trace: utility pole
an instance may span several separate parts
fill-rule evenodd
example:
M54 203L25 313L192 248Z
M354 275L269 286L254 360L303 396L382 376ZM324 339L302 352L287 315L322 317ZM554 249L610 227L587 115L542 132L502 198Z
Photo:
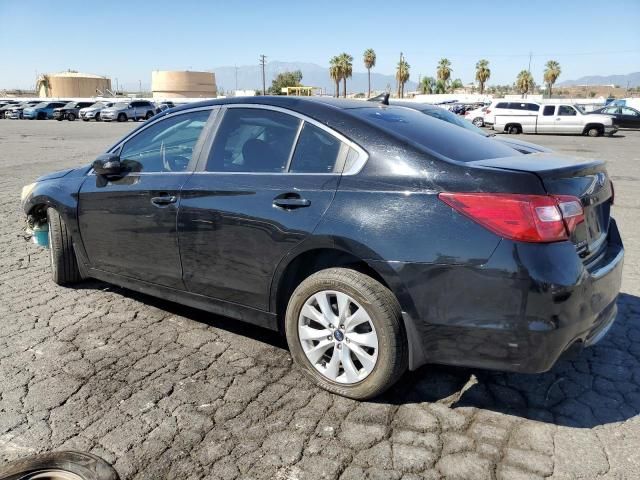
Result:
M262 71L262 87L263 85L262 95L266 95L265 71L266 59L267 57L263 54L261 54L260 57L260 63Z
M235 69L235 89L237 92L238 88L238 68L236 64Z

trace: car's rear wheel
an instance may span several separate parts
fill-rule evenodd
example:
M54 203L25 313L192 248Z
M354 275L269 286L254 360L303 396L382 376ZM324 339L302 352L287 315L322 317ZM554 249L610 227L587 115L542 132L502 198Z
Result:
M76 117L77 116L73 113L69 113L68 115L67 113L67 120L70 121L75 121Z
M96 113L95 117L95 121L99 122L100 120L101 122L101 117L99 112L97 113Z
M147 120L151 119L154 115L154 113L150 111L149 110L146 114L145 119Z
M52 208L47 209L47 216L49 231L49 238L50 260L52 271L52 277L54 282L60 285L67 285L79 282L82 278L78 265L76 256L72 241L71 234L66 224L58 212Z
M118 122L123 122L127 121L127 115L123 113L119 113L121 114L118 114L117 119Z
M347 397L358 399L367 399L378 395L390 387L407 369L407 341L401 317L400 306L391 291L374 279L357 271L343 268L331 268L315 273L303 281L296 289L290 298L286 313L285 326L287 339L293 359L302 367L304 373L322 388Z
M511 125L507 127L507 132L510 134L519 134L521 130L519 126L517 125Z
M478 127L482 127L484 126L484 122L483 118L479 117L478 117L474 119L472 123L476 126Z

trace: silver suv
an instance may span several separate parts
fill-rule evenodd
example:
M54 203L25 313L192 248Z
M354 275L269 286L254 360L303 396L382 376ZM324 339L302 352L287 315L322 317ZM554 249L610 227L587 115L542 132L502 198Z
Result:
M103 109L100 114L101 120L109 122L115 120L119 122L124 122L130 119L137 121L141 119L149 119L155 114L156 108L154 104L149 101L137 100L126 102L120 102L116 103L111 107Z

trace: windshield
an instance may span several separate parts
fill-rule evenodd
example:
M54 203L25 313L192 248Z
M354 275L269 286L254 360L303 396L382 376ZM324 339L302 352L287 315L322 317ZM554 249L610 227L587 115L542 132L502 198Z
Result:
M573 106L577 109L580 113L585 114L586 112L585 108L581 105L574 104Z
M40 102L33 107L36 108L45 108L50 104L47 102Z
M104 104L100 102L97 102L93 104L89 107L87 108L99 108L104 106Z
M453 113L447 110L438 108L436 109L429 109L421 110L424 114L447 122L458 126L466 129L475 133L485 136L491 136L488 133L477 127L468 121Z
M114 105L113 108L118 109L127 109L129 105L128 103L123 102L119 102Z
M66 104L65 104L63 108L67 108L72 109L76 107L77 103L78 102L70 102Z
M412 109L397 107L391 107L379 108L355 108L350 110L354 115L372 125L402 140L407 140L423 147L427 151L454 161L467 162L518 155L521 153L509 147L493 140L459 128L455 128L445 122L431 118L421 112Z

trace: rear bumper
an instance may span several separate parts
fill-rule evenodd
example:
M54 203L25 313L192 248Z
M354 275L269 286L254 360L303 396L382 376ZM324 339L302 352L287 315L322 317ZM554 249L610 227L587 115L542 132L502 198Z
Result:
M410 344L410 368L414 369L425 363L438 363L528 373L548 371L565 351L595 344L604 336L614 322L617 311L616 300L620 289L624 251L615 222L611 220L606 250L587 266L583 265L571 243L565 242L550 244L527 244L502 241L489 261L484 266L408 264L393 262L388 263L396 272L402 291L399 295Z

